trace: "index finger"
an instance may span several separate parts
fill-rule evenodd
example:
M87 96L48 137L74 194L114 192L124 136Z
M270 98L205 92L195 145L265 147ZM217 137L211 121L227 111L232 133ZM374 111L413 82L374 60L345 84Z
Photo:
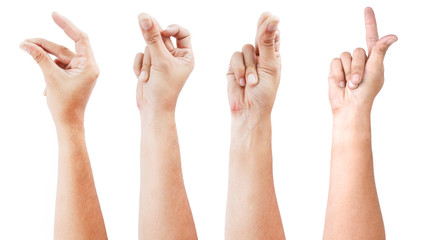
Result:
M66 35L72 39L75 43L77 56L78 55L92 55L92 53L90 45L88 40L88 36L74 25L72 22L63 16L55 12L53 12L52 17L55 23L64 31Z
M191 45L190 34L188 30L178 25L174 24L168 26L168 28L163 31L162 34L168 37L172 36L175 37L178 49L179 48L191 48Z
M368 55L370 54L373 48L379 39L377 28L377 25L375 15L373 9L369 7L367 7L364 12L365 22L366 34L366 38L368 50Z

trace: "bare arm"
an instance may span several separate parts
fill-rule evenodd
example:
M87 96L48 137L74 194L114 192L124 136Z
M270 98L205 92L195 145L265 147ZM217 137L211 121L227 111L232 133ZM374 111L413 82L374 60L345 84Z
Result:
M107 239L105 227L96 191L95 186L85 142L84 131L82 124L57 127L59 152L57 193L56 204L55 229L55 239Z
M159 24L147 14L140 14L139 19L142 32L148 46L145 52L137 54L134 66L134 71L139 80L137 88L137 101L141 118L141 149L140 162L141 168L140 191L139 239L197 239L196 231L183 180L177 132L175 122L175 107L179 93L190 73L194 64L190 42L190 36L187 30L176 25L172 25L161 33ZM175 37L177 41L177 49L173 45L169 37Z
M37 62L43 71L46 83L45 96L56 126L59 150L57 191L54 235L55 239L107 239L105 227L95 186L85 141L84 130L84 114L86 106L99 73L87 36L67 19L57 13L53 13L53 19L75 43L76 53L62 46L44 39L29 39L21 44L21 48L30 54ZM50 58L49 53L57 57L54 61Z
M196 233L192 216L184 185L182 173L179 148L174 113L159 113L141 112L141 127L142 131L141 144L141 169L140 192L140 239L196 239Z
M272 162L271 137L271 123L270 116L266 116L257 120L246 119L244 122L237 119L232 120L231 146L230 151L229 184L228 191L227 212L226 235L227 239L284 239L284 232L276 198L273 179Z
M241 52L235 52L232 57L228 76L228 91L230 106L232 113L231 140L229 170L229 179L225 234L227 239L285 239L284 232L274 188L272 165L271 134L271 113L280 79L280 59L278 51L279 41L277 26L279 22L278 18L268 13L263 13L259 20L256 41L256 47L249 45L245 45Z
M331 159L331 169L330 186L327 210L325 230L325 239L385 239L384 226L379 204L374 178L371 142L370 115L366 113L355 112L355 113L338 116L334 118L333 135L333 141Z
M385 239L384 225L378 199L374 177L372 152L371 147L371 131L370 118L372 106L374 99L383 86L384 80L383 60L387 50L392 43L398 40L393 34L378 39L377 27L374 12L369 7L365 11L365 19L367 36L368 54L361 48L355 50L352 55L346 52L332 61L329 79L329 96L333 114L333 141L331 153L331 170L329 194L324 233L324 239Z

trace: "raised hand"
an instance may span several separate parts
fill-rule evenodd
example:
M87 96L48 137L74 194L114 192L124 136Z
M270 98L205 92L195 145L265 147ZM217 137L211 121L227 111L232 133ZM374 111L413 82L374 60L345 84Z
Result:
M139 23L147 46L145 52L137 54L134 63L134 71L139 80L137 86L137 102L140 112L141 125L140 164L140 203L139 226L139 239L197 239L195 226L184 185L181 164L178 140L175 121L175 109L178 96L183 86L194 66L193 54L191 48L190 35L187 30L177 25L171 25L163 31L156 20L146 14L139 14ZM174 47L170 37L176 38L177 47Z
M279 33L277 27L280 19L268 13L263 13L258 22L255 48L251 45L245 45L241 52L235 52L232 57L227 77L228 81L228 97L232 113L228 192L225 235L225 239L285 239L284 231L274 188L272 164L271 123L271 113L279 84L281 66L279 52Z
M238 115L243 112L255 113L259 115L264 114L270 114L273 106L280 79L281 64L279 52L279 31L277 30L279 19L269 13L263 13L259 19L257 27L256 46L247 44L243 47L242 52L235 52L232 57L227 77L228 81L228 94L231 110L233 114Z
M75 53L65 47L41 38L28 39L21 43L20 47L31 55L38 64L43 72L46 84L46 88L44 94L47 98L47 102L55 123L69 123L77 121L82 122L85 109L93 88L95 85L99 72L87 35L80 30L70 21L57 13L52 13L53 21L75 42ZM49 53L57 58L53 61L49 55Z
M396 35L388 35L381 38L378 37L377 26L374 11L370 8L365 8L365 17L366 37L368 49L368 56L364 49L358 48L353 52L353 56L347 52L342 53L340 58L335 58L332 62L329 77L329 96L332 109L334 113L347 108L363 108L366 110L371 110L372 104L374 99L383 86L384 80L384 71L383 62L386 52L391 44L397 41Z
M135 58L134 65L134 71L139 80L137 87L137 104L140 110L147 107L157 110L174 111L179 93L194 67L194 59L191 46L190 33L185 29L177 25L171 25L163 31L157 21L147 14L139 14L139 23L147 46L144 53L138 53ZM177 46L176 48L169 37L175 37Z
M87 35L80 30L67 19L54 12L52 16L55 22L75 43L76 54L65 47L41 38L27 39L19 46L31 55L41 68L46 82L46 88L44 93L56 126L58 141L58 174L55 217L54 239L108 239L97 195L85 141L84 130L84 114L86 106L99 73ZM54 61L50 58L49 54L56 56Z
M387 50L391 44L397 40L397 36L389 35L379 39L375 17L372 8L365 8L365 17L368 52L368 57L364 49L356 49L352 56L348 53L343 53L340 58L332 60L329 80L329 93L330 103L333 113L333 126L331 159L330 182L324 234L324 240L335 239L385 239L384 225L376 189L371 142L371 110L374 99L384 84L383 60Z

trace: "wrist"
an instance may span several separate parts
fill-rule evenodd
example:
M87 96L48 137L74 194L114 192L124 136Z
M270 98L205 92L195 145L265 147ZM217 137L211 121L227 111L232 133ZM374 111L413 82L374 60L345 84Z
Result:
M343 126L355 123L368 122L370 121L371 113L371 109L369 108L347 108L345 109L341 109L337 112L333 112L333 125L343 125Z
M54 122L55 122L56 129L58 133L65 132L84 132L84 120L82 119L75 119L71 121L59 121L55 120Z
M251 111L245 110L247 111L236 112L238 113L232 113L231 118L232 116L231 123L232 129L236 129L241 128L245 130L251 130L264 125L271 125L271 115L270 113L258 112Z
M251 142L251 140L258 137L262 139L267 138L265 139L270 139L271 133L271 116L268 114L261 115L251 114L242 114L244 115L232 116L231 127L231 135L232 143L243 144L246 142Z
M343 146L346 145L351 146L351 144L362 140L363 139L371 139L371 128L370 111L364 110L350 110L348 111L343 111L333 115L333 146L339 145Z
M151 108L143 108L140 112L140 119L142 124L145 123L155 122L162 121L172 120L175 121L175 109L171 109Z
M264 115L260 115L252 114L254 115L246 114L248 115L232 116L231 131L231 144L230 153L232 161L238 160L259 159L263 159L254 156L267 156L271 151L271 142L272 138L271 123L271 116L268 114Z
M61 111L51 111L54 122L57 128L63 128L76 127L83 126L84 124L84 115L85 109L81 110ZM58 114L53 114L54 112Z

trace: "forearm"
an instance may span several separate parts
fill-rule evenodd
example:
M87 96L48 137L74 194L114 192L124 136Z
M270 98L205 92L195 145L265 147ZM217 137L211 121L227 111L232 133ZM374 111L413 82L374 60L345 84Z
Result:
M90 163L86 147L84 133L84 128L82 123L78 123L73 125L57 125L58 144L59 148L58 177L56 206L55 227L55 239L107 239L105 227L101 210L96 191Z
M175 122L175 116L174 112L160 112L144 110L141 113L141 166L139 232L139 239L196 239L196 233L193 219L185 189L183 180L178 139Z
M230 155L228 196L226 222L226 239L284 239L284 233L274 188L272 165L271 136L271 123L270 116L266 116L258 121L251 121L248 119L241 120L233 117L232 124Z
M371 141L370 111L336 115L333 124L333 138L329 197L328 201L325 232L324 239L384 239L384 227L377 194L374 177Z

